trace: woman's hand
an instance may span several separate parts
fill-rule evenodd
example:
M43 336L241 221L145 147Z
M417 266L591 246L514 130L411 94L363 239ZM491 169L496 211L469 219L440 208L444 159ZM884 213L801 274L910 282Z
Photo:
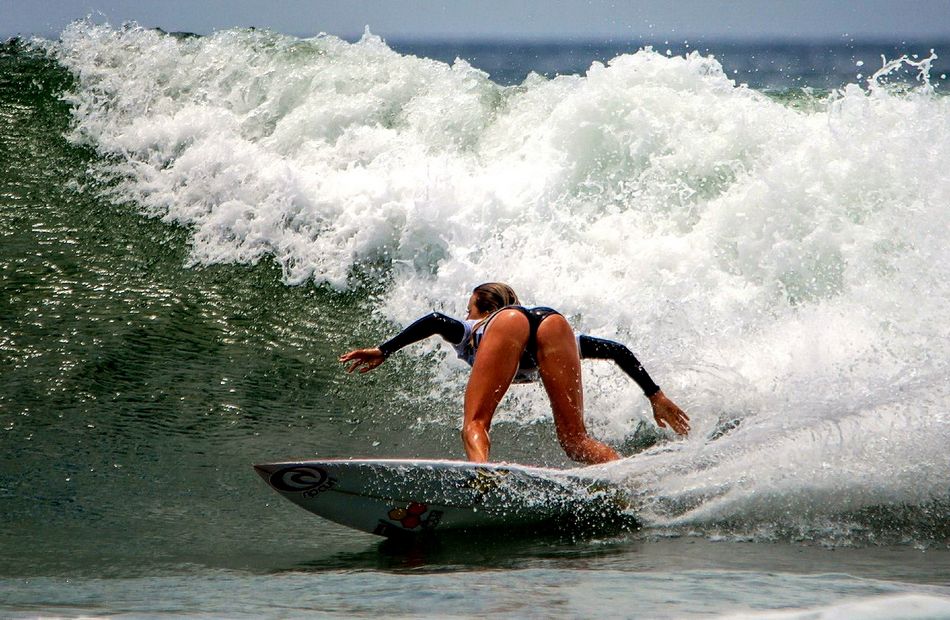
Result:
M339 361L345 364L349 362L353 362L347 369L347 373L351 373L358 369L363 373L370 371L377 367L385 361L386 357L379 348L356 349L340 356Z
M677 433L681 435L687 435L690 429L688 416L674 403L665 396L661 390L649 397L652 407L655 420L658 426L665 428L671 428Z

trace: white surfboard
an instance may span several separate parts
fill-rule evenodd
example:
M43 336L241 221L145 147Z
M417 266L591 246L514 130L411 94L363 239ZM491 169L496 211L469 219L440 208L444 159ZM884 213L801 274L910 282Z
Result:
M593 529L622 526L629 529L636 521L628 512L627 496L620 488L577 472L506 464L484 464L460 461L387 459L383 460L341 460L301 461L259 464L254 466L263 479L281 495L314 514L355 529L387 537L489 527L508 528L541 528L556 527Z

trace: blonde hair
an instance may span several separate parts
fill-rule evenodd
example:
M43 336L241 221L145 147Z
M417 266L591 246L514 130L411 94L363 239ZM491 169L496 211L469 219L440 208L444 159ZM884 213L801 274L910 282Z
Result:
M497 312L507 306L520 305L518 297L512 287L504 283L496 282L489 282L478 285L473 289L474 305L479 311L489 313L486 317L477 322L473 327L470 343L473 347L476 332L480 327L492 319Z
M487 282L479 285L473 289L473 295L476 297L474 302L477 309L483 312L492 313L506 306L515 305L519 305L520 303L516 293L509 285L498 282Z

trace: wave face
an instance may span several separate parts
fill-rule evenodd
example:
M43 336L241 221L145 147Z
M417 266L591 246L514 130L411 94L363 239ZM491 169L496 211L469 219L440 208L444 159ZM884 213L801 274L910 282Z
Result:
M591 66L584 76L529 77L519 85L502 87L462 60L451 65L396 53L371 33L352 44L328 35L304 40L260 31L228 31L201 38L176 37L135 27L117 29L77 23L46 49L74 75L72 140L101 153L95 171L113 199L189 230L191 265L276 261L288 286L311 282L347 290L372 273L382 287L379 314L400 325L433 308L460 315L472 286L489 279L510 282L527 304L554 305L570 317L579 331L628 342L667 393L692 414L694 431L688 441L665 441L604 471L636 488L645 520L655 526L773 535L777 531L831 531L874 520L878 506L892 507L882 520L945 523L950 485L950 175L950 99L936 94L927 81L928 61L898 59L866 80L822 96L791 92L771 96L734 84L714 58L701 55L668 56L646 49ZM589 365L585 374L589 426L597 435L619 443L650 415L637 387L607 366ZM530 387L510 400L498 419L524 426L547 416L542 391ZM456 406L465 375L455 362L442 365L434 382ZM910 87L888 85L888 75L899 69L920 74ZM457 407L442 420L457 424Z

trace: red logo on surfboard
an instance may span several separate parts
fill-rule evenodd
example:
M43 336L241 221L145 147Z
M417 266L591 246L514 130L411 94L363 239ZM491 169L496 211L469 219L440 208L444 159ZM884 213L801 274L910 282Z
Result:
M426 504L416 502L412 502L405 508L396 507L389 511L388 516L391 520L400 522L403 527L407 529L413 529L423 524L422 516L427 512L428 508Z
M411 530L421 527L427 530L435 527L440 522L443 512L436 510L429 511L426 504L419 502L410 502L406 508L396 507L390 510L387 515L390 520L398 522L403 528Z

